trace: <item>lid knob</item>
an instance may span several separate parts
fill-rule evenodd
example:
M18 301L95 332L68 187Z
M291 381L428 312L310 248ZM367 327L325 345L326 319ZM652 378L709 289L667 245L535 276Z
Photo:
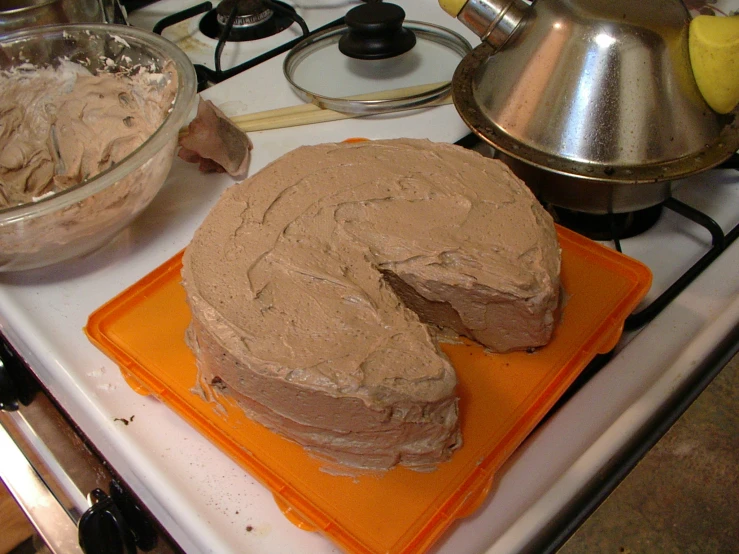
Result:
M350 10L345 17L345 21L348 31L339 41L339 50L346 56L357 59L369 60L384 59L394 57L404 53L412 49L416 42L416 37L412 31L402 26L405 16L405 12L401 7L394 4L381 2L361 5Z

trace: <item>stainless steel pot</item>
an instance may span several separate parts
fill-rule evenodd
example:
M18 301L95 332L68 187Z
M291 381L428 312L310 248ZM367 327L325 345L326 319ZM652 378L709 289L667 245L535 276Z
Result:
M112 2L97 0L0 0L0 35L11 31L29 27L49 24L94 22L99 23L107 22L105 4L110 4L112 7Z
M655 205L670 195L670 182L718 165L739 148L739 129L735 112L723 115L711 110L700 94L692 74L688 50L689 13L680 0L541 0L530 7L520 0L468 0L457 17L486 40L463 60L453 77L453 99L461 116L474 132L492 145L544 200L567 208L596 213L621 213Z

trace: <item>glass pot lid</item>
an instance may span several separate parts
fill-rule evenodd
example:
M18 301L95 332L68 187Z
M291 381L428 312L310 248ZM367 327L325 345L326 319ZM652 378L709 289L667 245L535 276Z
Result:
M304 100L335 111L356 114L371 114L422 106L449 95L451 88L451 79L458 64L471 50L470 44L460 35L443 27L415 21L403 21L405 14L399 6L385 2L359 5L347 13L344 25L314 34L297 44L286 57L283 68L285 76L298 95Z

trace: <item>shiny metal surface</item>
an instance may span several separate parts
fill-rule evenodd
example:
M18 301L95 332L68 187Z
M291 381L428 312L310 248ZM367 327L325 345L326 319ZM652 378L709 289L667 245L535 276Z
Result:
M712 111L703 100L692 76L687 49L688 12L680 0L656 0L652 2L593 0L549 0L535 3L520 33L500 51L484 43L467 56L457 69L453 81L453 99L462 118L480 136L498 150L538 168L588 181L595 187L600 183L622 183L637 187L684 177L720 164L739 148L739 129L734 113L723 116ZM627 202L619 211L630 209Z
M484 41L497 48L502 47L515 33L529 12L529 6L521 0L469 0L456 17Z
M0 426L0 476L23 511L29 519L45 543L54 554L70 554L83 553L77 541L77 528L65 510L30 464L3 426Z
M534 166L500 152L496 152L493 156L502 160L523 180L539 199L556 206L572 210L596 214L610 214L637 211L660 204L670 197L672 188L671 181L663 181L648 183L617 183L600 180L587 180L560 174Z
M95 488L107 488L112 476L103 468L99 459L90 451L50 400L43 392L37 392L34 396L33 401L13 412L0 412L0 424L13 439L56 500L75 525L83 513L89 506L86 497L87 493Z

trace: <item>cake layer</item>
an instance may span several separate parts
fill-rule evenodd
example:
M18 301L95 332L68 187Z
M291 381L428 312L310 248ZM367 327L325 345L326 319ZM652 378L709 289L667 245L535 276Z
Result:
M220 379L257 421L342 463L389 467L397 463L424 467L447 458L460 443L453 368L436 344L430 323L454 330L499 351L540 346L550 340L558 299L560 258L553 222L523 183L501 163L455 146L416 140L391 140L348 144L327 144L295 149L244 182L228 189L198 230L183 259L183 281L192 311L191 341L204 379Z
M385 469L402 462L407 465L428 466L445 460L462 443L458 428L456 398L452 395L435 402L419 403L410 397L381 405L369 406L358 396L332 394L328 391L287 385L269 375L246 371L242 362L221 347L215 336L197 320L193 320L187 342L197 355L200 370L200 379L223 393L228 393L236 400L248 416L298 442L305 447L315 452L350 465L374 469Z

